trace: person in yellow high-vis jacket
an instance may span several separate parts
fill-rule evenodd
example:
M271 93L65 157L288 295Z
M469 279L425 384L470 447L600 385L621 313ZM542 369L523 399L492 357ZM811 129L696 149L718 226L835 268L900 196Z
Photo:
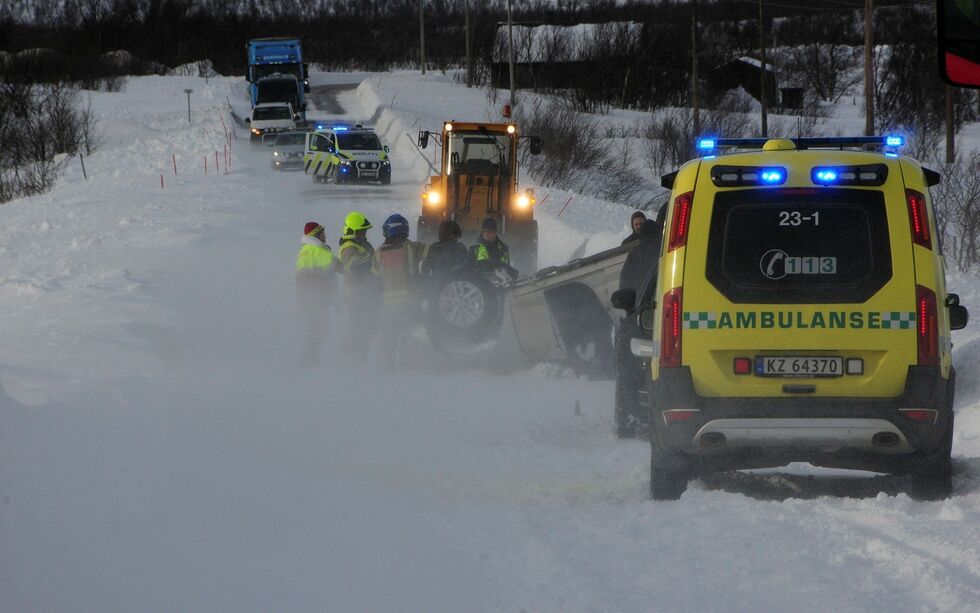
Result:
M319 362L323 342L327 334L329 305L334 293L335 279L335 268L334 255L326 243L325 231L322 225L311 221L305 225L301 248L296 259L296 295L298 308L305 323L302 358L304 364L315 364Z
M409 240L409 222L401 214L393 214L386 219L383 228L384 242L375 252L374 270L380 276L382 289L383 321L379 351L379 362L382 367L393 368L403 363L406 356L404 345L408 329L418 320L419 306L418 298L420 266L424 250L424 244Z
M367 238L367 231L373 227L364 215L357 211L351 211L345 219L345 228L340 240L339 255L344 277L344 296L347 303L349 315L349 328L344 344L345 350L354 355L364 356L377 333L380 322L379 286L377 274L373 271L374 259L374 248Z

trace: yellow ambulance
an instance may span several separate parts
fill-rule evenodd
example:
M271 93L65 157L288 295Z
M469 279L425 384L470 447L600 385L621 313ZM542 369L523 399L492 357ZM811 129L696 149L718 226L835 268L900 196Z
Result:
M900 153L903 137L857 137L853 138L702 139L700 156L662 179L671 192L661 254L655 312L645 314L654 337L651 370L651 495L655 500L680 498L691 478L717 471L778 466L797 461L816 465L910 474L910 488L926 496L945 495L950 491L955 372L952 366L950 330L966 326L968 312L946 288L942 249L928 187L939 183L939 175Z

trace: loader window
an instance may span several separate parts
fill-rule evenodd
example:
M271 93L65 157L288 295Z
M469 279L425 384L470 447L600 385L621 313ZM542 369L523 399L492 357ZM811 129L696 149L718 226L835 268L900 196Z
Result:
M449 138L449 145L450 159L454 164L460 164L468 172L475 171L479 174L509 174L510 167L512 139L507 134L501 134L474 132L452 132Z

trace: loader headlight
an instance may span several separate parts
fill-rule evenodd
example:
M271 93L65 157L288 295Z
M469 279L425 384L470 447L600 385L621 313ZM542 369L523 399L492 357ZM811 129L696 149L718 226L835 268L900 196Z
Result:
M251 130L252 134L256 135L260 135L262 132L261 130L256 128L252 128Z
M441 202L441 194L436 191L430 191L425 193L425 197L427 204L432 205L439 205Z
M525 194L522 194L517 197L516 204L518 208L522 209L526 209L530 206L531 202L529 197Z

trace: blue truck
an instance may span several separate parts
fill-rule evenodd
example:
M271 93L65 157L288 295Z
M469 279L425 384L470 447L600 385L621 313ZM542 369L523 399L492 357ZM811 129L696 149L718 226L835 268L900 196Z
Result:
M299 38L291 37L249 39L246 48L248 64L246 77L250 85L249 89L251 105L270 102L288 102L299 113L305 117L306 104L305 95L309 90L308 69L302 58L302 50Z

